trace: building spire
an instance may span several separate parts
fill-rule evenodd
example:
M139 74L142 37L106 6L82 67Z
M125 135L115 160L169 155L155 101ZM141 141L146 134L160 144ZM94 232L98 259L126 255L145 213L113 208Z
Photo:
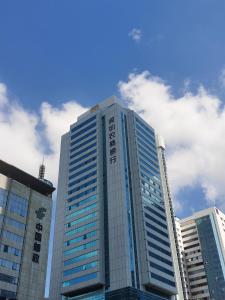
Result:
M39 174L38 178L40 179L44 179L45 172L44 157L43 155L43 158L41 166L40 164L39 170Z

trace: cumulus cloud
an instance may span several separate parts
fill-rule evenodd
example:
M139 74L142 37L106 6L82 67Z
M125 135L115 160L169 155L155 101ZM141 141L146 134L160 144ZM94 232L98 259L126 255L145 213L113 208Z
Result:
M119 88L122 96L127 102L130 107L138 113L160 133L165 138L167 146L167 160L169 176L174 197L185 187L193 187L200 186L204 192L209 205L216 205L222 208L225 208L223 204L225 197L225 186L224 182L225 174L225 161L224 157L225 149L225 108L219 98L211 94L201 85L195 95L186 89L181 97L177 99L173 95L171 91L171 87L160 78L152 76L149 72L146 71L140 74L130 74L127 82L119 82Z
M140 29L134 28L129 32L129 36L133 41L138 42L141 40L142 36L142 31Z
M49 103L45 102L41 104L39 112L33 112L23 108L20 104L13 101L7 94L7 86L0 82L0 138L1 142L0 153L0 158L30 173L36 177L38 173L38 168L43 156L45 157L46 173L46 177L56 184L57 182L58 161L59 157L60 143L61 135L68 131L70 125L76 121L77 117L87 109L74 101L71 101L64 104L60 108L52 107Z

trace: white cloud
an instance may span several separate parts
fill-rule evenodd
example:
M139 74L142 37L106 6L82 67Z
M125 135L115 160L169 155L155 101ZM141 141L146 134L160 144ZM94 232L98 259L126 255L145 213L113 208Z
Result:
M225 209L225 205L223 203L225 199L225 157L225 109L220 100L215 96L210 94L204 87L200 86L198 91L195 95L186 90L181 98L177 99L172 95L170 87L164 81L157 77L152 76L149 72L144 72L140 74L131 74L127 82L119 82L119 88L122 96L127 102L130 107L137 112L161 134L165 138L167 146L167 158L169 177L174 198L182 188L200 186L205 194L208 204L215 205Z
M46 173L46 177L55 183L57 183L58 163L61 135L68 131L70 125L76 121L77 117L87 109L76 102L72 101L63 104L61 108L56 108L45 102L41 106L39 112L31 112L25 109L19 104L11 100L7 95L7 87L2 83L0 83L0 139L1 143L0 150L0 159L4 160L30 173L37 177L39 164L41 163L43 155L45 156ZM46 151L46 142L48 146L48 151Z
M140 29L134 28L129 32L129 37L136 42L139 42L141 40L142 36L142 31Z

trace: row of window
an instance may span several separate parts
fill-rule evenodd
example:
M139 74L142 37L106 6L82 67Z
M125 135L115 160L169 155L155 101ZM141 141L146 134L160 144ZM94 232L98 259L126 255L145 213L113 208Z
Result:
M77 228L66 232L65 235L73 235L77 233L80 233L81 232L89 229L96 226L97 224L96 222L92 222L87 224L86 224Z
M0 281L12 284L15 284L16 286L18 279L19 278L12 276L1 273L0 274Z
M94 203L82 209L76 211L66 216L66 220L78 215L84 213L97 207L97 203Z
M64 261L64 266L68 266L68 265L82 261L93 257L97 256L98 252L99 251L95 250L78 256L72 258Z
M89 232L85 234L69 240L64 243L64 246L69 246L74 243L80 242L87 239L94 237L97 235L97 231L95 230L90 232Z
M12 193L10 193L7 209L8 211L23 217L26 217L28 209L28 200L18 196L16 194ZM7 192L5 190L1 189L0 190L1 194L0 195L0 207L5 207L6 203L6 196Z
M91 131L85 135L84 134L81 138L74 140L76 141L71 142L71 147L77 144L81 141L82 141L88 137L94 134L96 134L96 129L95 129Z
M97 189L96 185L95 187L93 187L87 190L72 197L68 198L68 202L71 202L78 199L91 193L96 191Z
M97 199L97 195L93 195L80 201L67 207L67 209L68 211L73 210L73 209L81 206L89 202Z
M96 140L96 135L87 140L82 143L81 143L75 147L74 147L70 149L70 153L72 153L77 150L91 142L95 140Z
M1 258L0 259L0 266L11 270L19 271L19 264L12 261Z
M157 157L153 154L152 153L151 149L149 148L143 147L140 143L136 144L138 145L138 150L141 150L145 155L149 157L151 161L155 164L158 169L159 166L158 161L158 157Z
M147 219L151 220L151 221L167 230L167 225L154 218L154 217L146 213L144 215Z
M137 131L137 139L138 143L139 143L149 149L150 151L155 157L157 160L157 155L156 146L155 144L150 141L152 140L147 139L146 136L145 136L137 130L136 133Z
M168 233L165 232L159 229L151 224L150 224L146 222L145 221L146 226L151 229L165 237L168 238Z
M5 219L5 223L18 229L20 229L24 230L25 228L25 224L9 217L6 217Z
M153 210L153 206L150 207L146 205L144 205L144 209L145 209L157 216L165 221L166 221L166 219L165 215L160 214L162 213L157 212L155 208Z
M139 149L138 153L139 157L141 157L146 161L150 163L152 168L153 168L155 172L159 172L159 168L158 164L155 163L149 156L150 155L146 155L141 151Z
M147 236L153 239L154 240L155 240L160 243L168 247L170 247L170 244L169 243L158 236L154 235L152 232L146 231Z
M75 138L81 135L89 130L94 128L96 126L96 122L94 122L92 123L78 132L74 134L71 135L71 141Z
M67 287L73 285L83 282L96 278L97 278L97 273L93 273L79 277L66 281L63 282L63 287Z
M175 287L176 285L174 284L176 283L168 279L154 273L151 273L151 277L161 282L163 282L169 285Z
M145 168L144 165L140 164L140 169L141 171L146 173L147 175L151 176L154 180L155 181L159 183L160 183L160 177L152 172L151 171L151 170Z
M140 174L143 179L144 179L160 191L161 190L161 186L158 180L158 177L157 180L157 184L152 178L152 176L150 177L141 172Z
M77 246L68 250L65 250L64 253L65 256L68 255L72 254L76 252L88 249L96 246L97 244L97 240L93 241Z
M3 289L0 289L0 296L3 297L5 298L3 299L16 299L16 293L14 292Z
M1 244L0 246L0 250L5 253L7 253L17 256L21 256L21 250L18 249L4 244Z
M146 167L147 167L148 170L151 170L151 172L153 175L154 176L158 176L159 178L159 170L155 170L155 168L154 168L148 163L140 157L139 158L140 163Z
M162 193L158 191L158 190L148 183L143 180L141 180L141 182L142 186L146 188L151 192L153 193L158 197L162 198Z
M23 237L14 233L13 233L9 231L4 230L3 233L3 237L6 239L8 239L12 241L17 243L21 243L21 245L23 241Z
M148 126L144 124L141 120L136 117L135 119L137 124L138 123L147 133L148 133L153 136L155 136L154 131L151 127L148 127L149 125Z
M172 267L173 266L172 261L169 260L164 258L164 257L161 256L154 253L155 252L149 251L148 253L150 257L157 259L157 260L166 264Z
M94 212L92 213L80 218L66 224L66 225L68 228L73 226L77 224L88 220L96 217L97 216L97 212Z
M69 180L70 180L77 177L86 172L96 167L98 165L95 163L91 165L73 174L69 176Z
M88 164L96 160L97 157L95 156L93 157L92 157L78 165L73 167L70 169L69 170L70 174L71 173L76 170L82 167L83 167Z
M86 125L95 120L96 120L96 115L90 118L78 125L77 125L71 129L71 132L75 132Z
M165 268L166 267L163 267L153 262L150 262L150 266L158 270L167 274L171 276L174 276L174 272Z
M147 243L149 247L151 247L157 250L166 255L171 257L171 252L166 250L159 246L153 243L148 241Z
M148 140L151 141L152 145L155 146L155 136L150 134L143 129L140 125L136 123L136 127L137 133L138 131L146 137L147 137Z
M164 204L163 202L159 202L157 201L156 203L155 199L151 198L151 197L146 195L142 195L142 198L144 205L150 205L157 209L163 211L161 212L165 212Z
M87 174L72 182L68 184L68 187L70 187L87 179L97 174L97 171L95 171L97 170L93 171Z
M144 151L149 153L150 152L152 157L154 157L154 160L157 161L158 161L158 158L157 153L155 148L153 148L151 144L146 144L141 138L137 136L137 144L143 146L141 147L145 149L146 150Z
M75 157L76 157L81 154L94 147L96 147L96 142L84 148L79 151L74 153L70 156L70 160L74 158Z
M68 276L74 274L84 271L89 270L89 269L97 267L97 261L94 261L92 262L78 266L79 267L75 267L71 269L64 271L64 276Z
M78 187L72 189L68 191L69 196L70 195L76 192L89 186L97 182L97 179L95 178L91 180L82 184L83 185L77 186Z
M98 151L95 149L93 150L88 152L82 156L76 159L72 160L69 164L71 166L77 163L90 156L96 153Z
M157 203L160 204L162 203L162 199L159 199L158 196L156 196L152 193L149 192L149 190L143 187L141 187L141 190L144 195L143 198L150 197L148 198L152 198L149 200L153 200L152 201Z

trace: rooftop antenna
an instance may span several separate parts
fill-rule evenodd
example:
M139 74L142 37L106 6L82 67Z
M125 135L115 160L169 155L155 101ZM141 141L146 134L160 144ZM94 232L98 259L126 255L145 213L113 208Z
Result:
M44 155L43 157L42 164L40 165L39 170L39 174L38 178L41 180L43 180L45 175L45 170L44 159Z

